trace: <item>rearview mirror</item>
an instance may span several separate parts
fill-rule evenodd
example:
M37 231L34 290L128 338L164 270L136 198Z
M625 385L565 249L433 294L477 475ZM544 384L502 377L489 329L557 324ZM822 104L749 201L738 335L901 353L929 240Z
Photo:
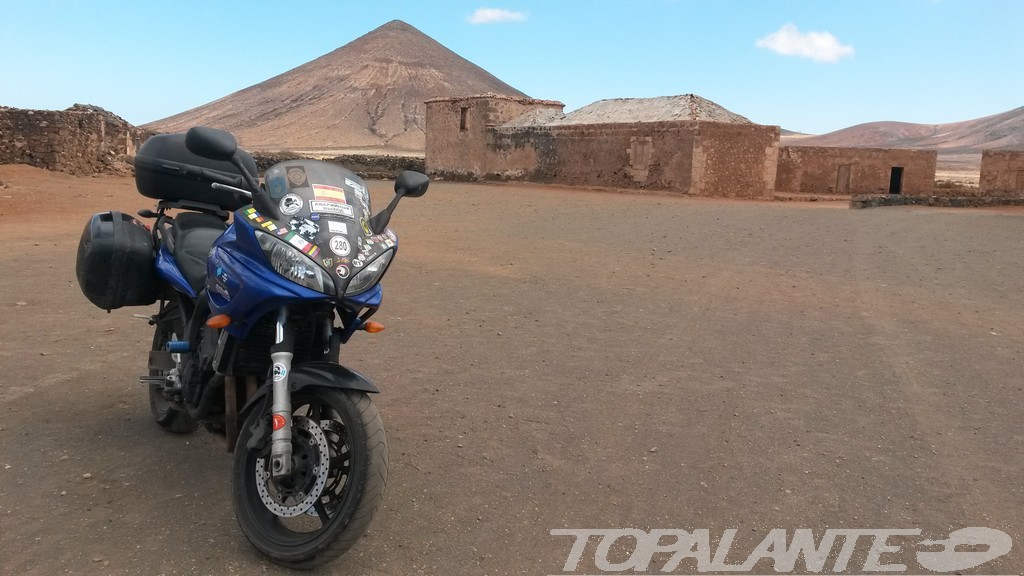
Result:
M250 173L237 153L238 147L236 139L230 132L205 126L196 126L187 131L185 139L186 148L191 152L199 156L213 160L229 162L238 169L238 173L242 176L251 194L260 191L256 173Z
M419 197L424 195L429 185L429 178L424 174L415 171L405 170L398 175L395 184L395 196L386 208L371 218L369 224L372 231L379 234L386 228L399 201L404 197Z
M214 160L231 161L238 149L237 142L233 135L226 131L204 126L197 126L187 130L185 141L186 146L189 151L199 156Z
M395 183L395 193L401 195L414 198L420 197L424 195L429 185L429 179L426 175L419 172L406 170L400 173Z

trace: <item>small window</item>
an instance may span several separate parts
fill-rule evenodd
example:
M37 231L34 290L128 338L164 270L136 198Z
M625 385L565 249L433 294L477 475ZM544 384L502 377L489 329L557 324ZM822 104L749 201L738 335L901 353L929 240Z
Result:
M467 131L467 119L469 107L461 107L460 112L460 131Z
M647 137L641 138L633 137L631 141L630 162L632 167L637 168L645 168L650 162L652 143L652 137Z

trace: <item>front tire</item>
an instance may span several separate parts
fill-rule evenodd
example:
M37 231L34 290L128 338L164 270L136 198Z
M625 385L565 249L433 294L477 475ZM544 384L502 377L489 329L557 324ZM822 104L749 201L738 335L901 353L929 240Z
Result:
M271 416L259 408L251 412L243 425L235 448L232 477L234 510L243 533L258 550L276 563L293 568L311 568L330 562L351 548L366 531L384 495L388 470L387 442L381 418L367 394L357 391L322 388L310 388L293 393L292 474L279 482L269 473Z

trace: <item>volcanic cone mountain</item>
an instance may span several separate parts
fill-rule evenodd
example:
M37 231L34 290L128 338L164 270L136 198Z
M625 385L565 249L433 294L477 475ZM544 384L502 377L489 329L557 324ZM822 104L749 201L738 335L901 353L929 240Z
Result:
M206 125L228 130L235 134L242 146L254 150L351 151L422 154L425 146L425 101L432 98L469 95L489 92L521 97L525 95L406 23L394 20L332 52L275 77L191 110L143 126L157 132L182 132L195 125Z

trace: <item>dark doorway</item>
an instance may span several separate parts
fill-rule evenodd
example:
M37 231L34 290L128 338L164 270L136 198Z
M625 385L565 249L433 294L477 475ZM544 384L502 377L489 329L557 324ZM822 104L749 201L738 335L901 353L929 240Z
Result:
M840 165L838 171L836 189L836 194L849 194L850 184L851 165Z
M467 119L469 107L461 107L460 112L460 131L467 131Z
M903 175L904 167L892 167L891 171L889 187L889 193L898 195L902 193Z

